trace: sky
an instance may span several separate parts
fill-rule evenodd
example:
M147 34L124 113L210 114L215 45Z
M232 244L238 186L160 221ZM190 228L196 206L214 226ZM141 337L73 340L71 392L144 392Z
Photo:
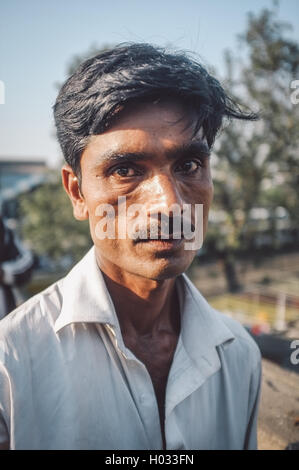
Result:
M203 62L216 67L220 75L223 68L223 51L228 48L236 50L237 44L236 35L245 30L248 11L258 13L263 7L271 7L272 0L154 0L148 1L138 0L0 0L0 91L3 84L5 88L5 103L0 105L0 156L16 158L45 159L50 166L57 164L61 155L55 136L52 108L57 95L57 83L62 83L66 78L68 64L75 54L84 54L92 45L115 44L128 41L141 42L148 42L163 46L170 43L178 49L186 49L198 53ZM280 19L290 22L293 27L292 37L299 39L299 0L280 0L279 13Z

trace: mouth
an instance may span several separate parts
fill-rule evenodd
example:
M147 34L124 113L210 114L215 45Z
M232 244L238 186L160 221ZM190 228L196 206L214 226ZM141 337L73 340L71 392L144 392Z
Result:
M144 247L147 246L152 249L160 251L160 250L165 251L173 250L178 248L183 244L184 240L183 234L179 236L181 237L174 238L173 234L166 237L167 236L162 234L157 237L159 238L154 238L138 239L135 243Z

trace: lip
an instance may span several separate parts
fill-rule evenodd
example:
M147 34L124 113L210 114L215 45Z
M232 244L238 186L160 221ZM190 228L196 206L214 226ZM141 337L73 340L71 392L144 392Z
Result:
M156 251L167 251L177 249L183 243L184 239L185 238L175 239L174 239L170 237L169 239L150 239L138 240L137 244L144 246L142 247L148 246L148 247L153 249Z

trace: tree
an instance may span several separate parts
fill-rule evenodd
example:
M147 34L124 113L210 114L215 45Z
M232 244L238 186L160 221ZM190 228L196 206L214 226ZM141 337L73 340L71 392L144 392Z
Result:
M240 288L235 269L234 257L237 250L245 250L251 248L254 234L249 228L252 208L263 205L271 209L277 204L286 207L293 218L298 217L299 181L298 150L299 146L298 119L299 106L293 107L290 98L290 84L298 72L299 50L298 44L288 38L284 34L288 26L278 21L276 11L264 10L258 15L249 14L247 28L244 34L240 36L240 45L248 51L248 60L244 63L230 52L226 52L226 83L231 93L237 101L246 101L256 110L261 110L261 120L255 124L233 123L224 129L218 144L215 148L216 160L214 167L215 189L215 207L226 214L221 226L213 226L207 241L218 253L222 260L229 290L234 292Z
M25 239L29 240L33 250L38 255L45 255L53 261L57 263L57 268L61 268L61 260L66 256L71 257L73 262L78 261L86 252L91 245L91 240L89 234L88 221L79 222L74 218L71 203L66 193L63 189L59 172L55 171L50 174L47 182L30 193L21 196L19 202L21 212L23 216L22 233Z
M250 14L248 29L240 38L242 43L248 46L249 51L250 65L243 68L242 77L251 101L259 103L263 111L263 130L270 148L269 160L282 176L280 186L283 196L283 203L298 226L299 220L298 204L299 199L299 105L291 102L291 84L299 75L299 44L285 35L291 29L290 25L278 20L277 10L263 10L261 14L257 16Z

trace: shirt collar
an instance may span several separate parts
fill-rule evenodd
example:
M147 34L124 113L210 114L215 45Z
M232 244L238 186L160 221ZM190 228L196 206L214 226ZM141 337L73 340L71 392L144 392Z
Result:
M230 328L226 324L222 316L222 314L213 309L186 275L186 273L179 277L177 285L179 297L181 316L181 341L184 348L188 354L195 362L198 366L203 367L202 362L203 358L214 367L218 367L219 362L215 347L221 345L225 348L235 339L235 336Z
M118 324L113 303L107 288L102 274L97 264L94 245L87 253L71 270L62 281L62 306L60 314L57 319L54 328L56 333L68 324L81 322L88 323L107 323L113 326Z
M67 325L74 323L107 323L116 329L118 339L122 342L118 320L112 300L104 280L102 273L97 264L94 245L87 253L72 269L62 281L62 306L60 314L55 323L54 328L56 333ZM210 349L221 344L229 344L235 337L231 330L227 327L220 314L212 308L185 274L178 277L177 287L180 301L181 319L181 339L186 350L195 361L201 351L203 355Z

